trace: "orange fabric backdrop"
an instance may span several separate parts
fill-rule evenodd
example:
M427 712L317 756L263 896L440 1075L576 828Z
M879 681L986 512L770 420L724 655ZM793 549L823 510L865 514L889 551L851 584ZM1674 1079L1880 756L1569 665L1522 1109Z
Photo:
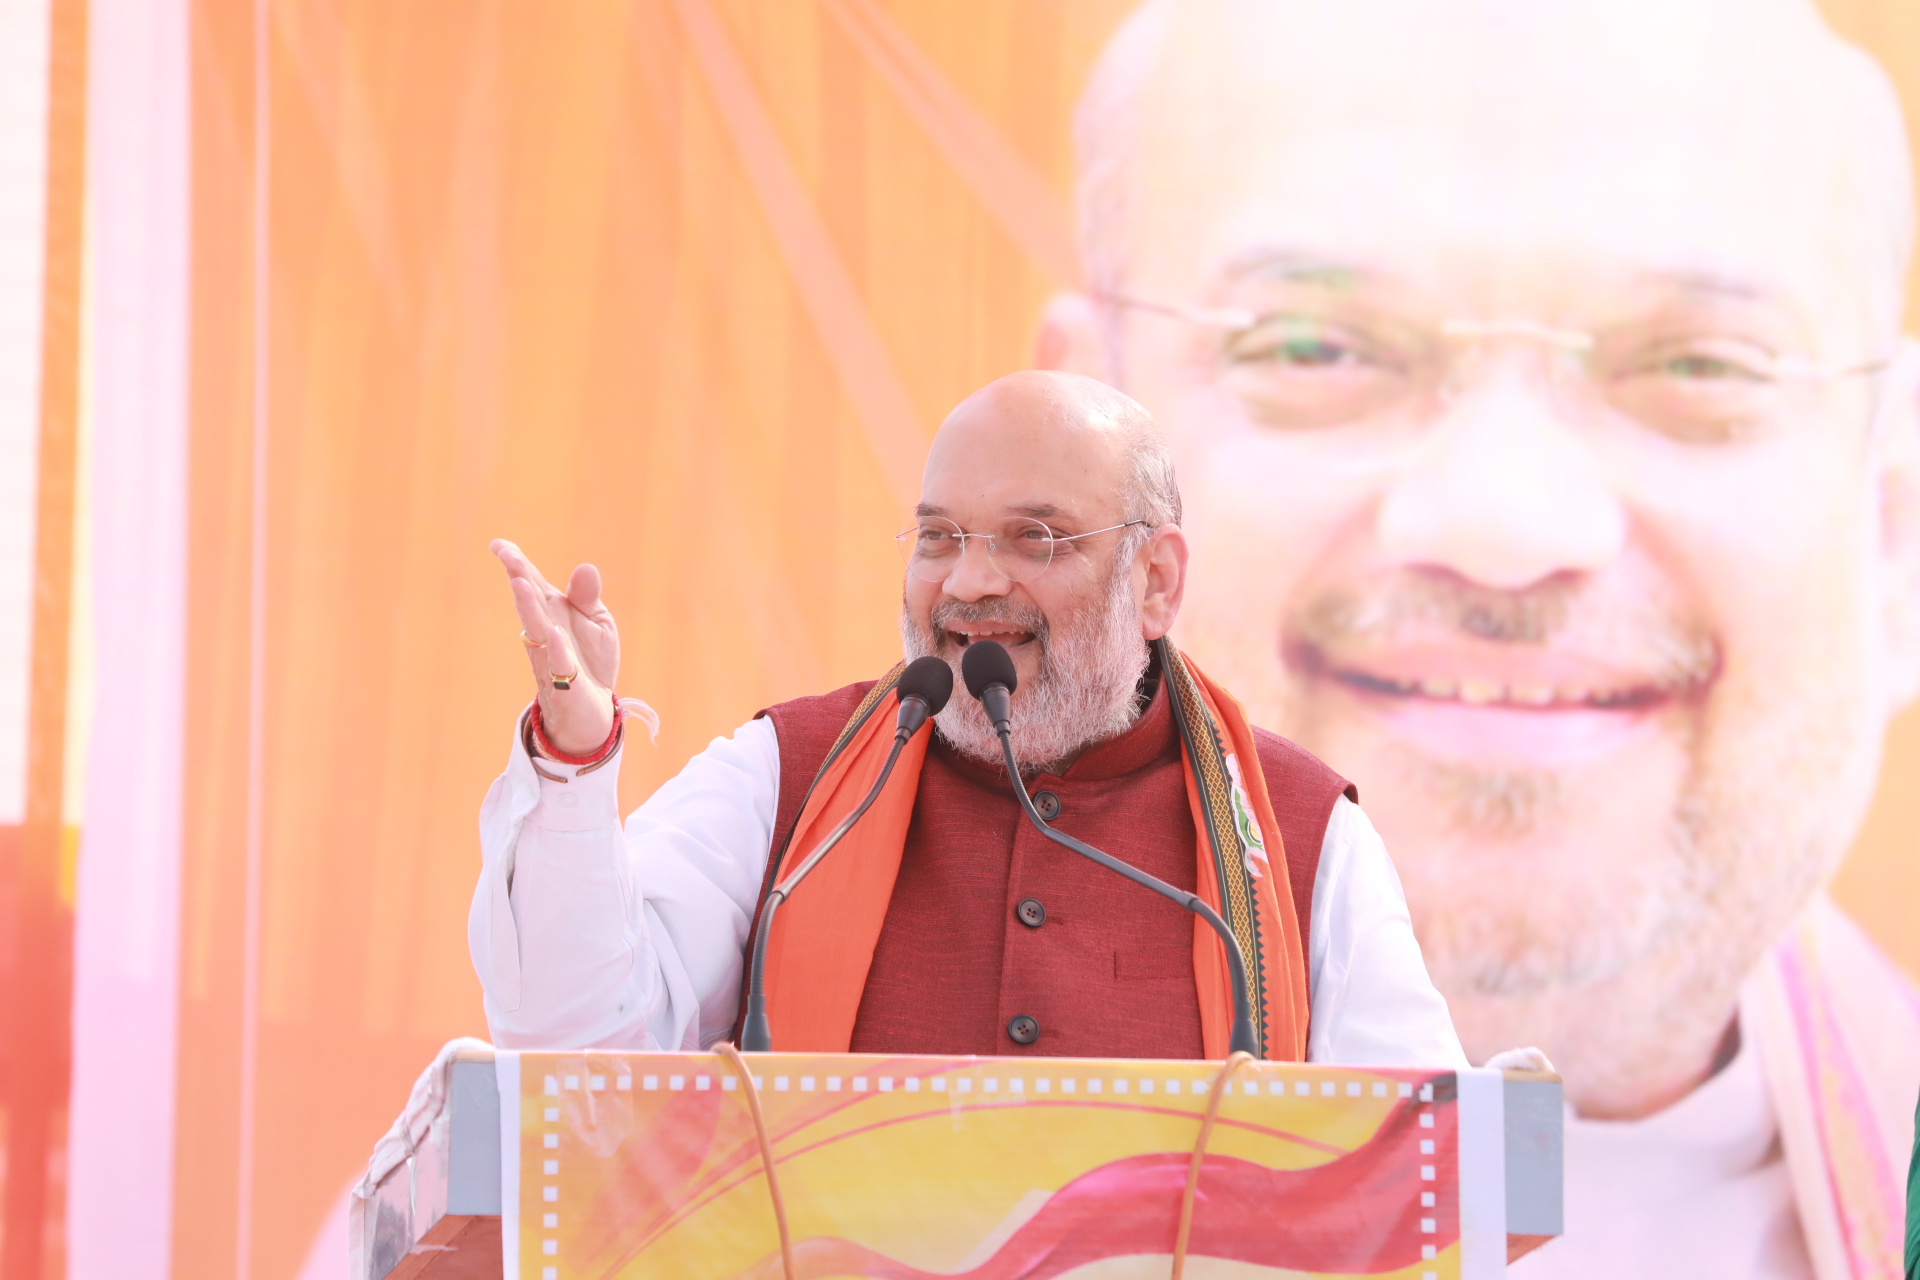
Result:
M897 656L898 565L889 546L930 429L957 398L994 375L1028 364L1034 317L1070 270L1068 115L1087 67L1132 0L1000 0L882 5L878 0L281 1L270 5L267 133L255 138L254 0L198 0L195 7L190 724L175 1262L179 1276L233 1274L242 1205L252 1277L292 1277L314 1233L440 1041L485 1030L463 930L478 859L474 814L529 686L507 595L486 541L513 536L554 576L591 557L625 630L624 690L653 702L666 722L658 747L631 755L621 785L630 807L703 743L769 702L875 674ZM1899 915L1920 896L1904 848L1920 825L1920 719L1901 726L1883 798L1842 891L1909 967L1920 970L1920 945ZM247 691L254 577L255 304L265 298L265 698L253 720ZM1920 13L1900 0L1832 0L1837 19L1900 74L1911 108L1920 98ZM257 876L249 877L249 762L262 769ZM265 159L265 280L255 280L254 181Z
M285 1277L439 1041L485 1030L463 931L477 860L474 813L529 684L489 537L511 535L553 573L595 558L626 631L625 689L650 699L666 721L658 749L631 757L622 786L634 804L693 751L770 701L872 675L894 659L900 475L952 401L991 376L1026 363L1033 317L1053 284L983 206L854 43L864 6L667 0L539 5L461 2L276 4L271 69L265 772L252 1274ZM191 676L176 1274L221 1275L232 1268L242 1129L252 398L253 5L206 0L196 21ZM900 10L897 27L1040 176L1064 226L1071 163L1063 124L1087 65L1127 3L999 3ZM821 322L865 324L878 348L827 349ZM895 435L894 475L877 460L876 430Z

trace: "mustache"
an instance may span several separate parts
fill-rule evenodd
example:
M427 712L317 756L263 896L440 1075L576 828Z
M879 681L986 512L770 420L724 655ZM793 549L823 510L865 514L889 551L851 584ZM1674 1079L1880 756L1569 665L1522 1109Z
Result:
M1056 629L1034 604L1002 598L987 598L970 602L943 596L929 611L924 629L903 600L902 627L905 654L910 660L930 653L953 662L959 639L948 627L961 622L1027 633L1039 644L1037 672L1022 684L1013 704L1016 765L1024 770L1059 764L1090 744L1123 733L1139 717L1138 688L1151 656L1143 640L1124 564L1109 577L1104 593L1092 593L1061 613ZM979 703L971 698L953 698L934 720L942 739L961 755L997 765L1003 756L1000 744Z
M1001 598L991 598L970 602L946 597L932 607L929 617L931 636L935 649L945 649L950 643L961 648L960 639L945 624L956 622L1001 624L1013 630L1026 632L1034 636L1043 656L1049 651L1050 630L1047 618L1037 607Z
M1310 640L1322 635L1331 638L1384 638L1414 623L1429 623L1497 644L1540 644L1565 627L1575 584L1551 581L1518 590L1491 589L1448 574L1404 572L1370 588L1332 588L1315 597L1302 613L1301 630Z
M1625 599L1597 599L1584 583L1574 579L1554 579L1520 589L1491 588L1445 572L1403 568L1371 583L1333 586L1310 598L1297 613L1293 633L1308 649L1325 654L1386 645L1417 635L1462 637L1494 646L1539 647L1555 644L1627 664L1652 684L1672 688L1705 683L1718 668L1719 650L1710 633L1657 595Z

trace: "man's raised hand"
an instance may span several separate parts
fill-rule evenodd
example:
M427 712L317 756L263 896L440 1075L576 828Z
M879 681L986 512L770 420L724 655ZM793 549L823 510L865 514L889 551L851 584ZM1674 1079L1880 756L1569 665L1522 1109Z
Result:
M612 733L615 713L612 698L619 665L619 641L614 619L600 598L600 574L591 563L576 566L564 591L553 587L514 543L496 538L489 547L506 569L535 682L545 736L557 750L569 755L587 755L601 746ZM565 691L554 687L554 677L572 677Z

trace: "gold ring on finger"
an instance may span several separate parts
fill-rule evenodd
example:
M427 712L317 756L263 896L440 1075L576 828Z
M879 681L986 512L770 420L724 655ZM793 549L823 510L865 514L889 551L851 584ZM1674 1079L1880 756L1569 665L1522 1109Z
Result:
M573 673L563 676L555 675L550 679L553 688L560 691L567 691L571 685L578 677L579 673L577 669Z
M547 642L532 640L523 629L520 633L520 639L523 644L528 650L547 647Z

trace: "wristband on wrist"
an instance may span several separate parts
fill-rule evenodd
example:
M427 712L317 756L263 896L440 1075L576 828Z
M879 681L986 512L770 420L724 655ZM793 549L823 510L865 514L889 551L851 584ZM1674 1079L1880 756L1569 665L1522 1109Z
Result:
M544 732L539 704L535 702L529 713L528 726L536 754L554 762L578 766L594 765L602 762L612 755L622 741L623 716L618 697L613 697L614 711L613 725L606 740L592 752L585 755L571 755L556 748Z

